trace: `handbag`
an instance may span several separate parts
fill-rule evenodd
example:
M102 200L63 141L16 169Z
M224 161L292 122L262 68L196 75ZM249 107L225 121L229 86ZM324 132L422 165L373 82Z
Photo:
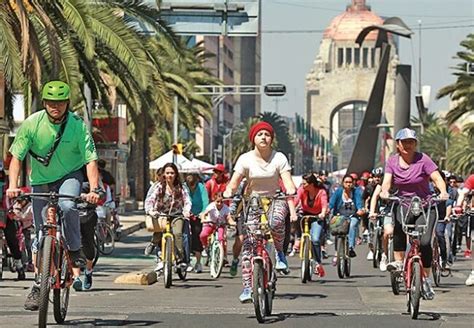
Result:
M347 235L349 231L350 225L350 220L349 220L345 217L341 215L336 215L331 218L329 225L330 225L331 234L334 235Z
M145 218L145 224L147 231L152 232L162 232L166 229L167 219L166 217L154 217L147 215Z

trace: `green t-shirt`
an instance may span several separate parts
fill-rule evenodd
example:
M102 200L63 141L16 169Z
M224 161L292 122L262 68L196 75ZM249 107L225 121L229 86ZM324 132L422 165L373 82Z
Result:
M45 166L30 156L31 160L31 170L30 179L31 185L39 185L56 181L62 178L68 174L79 169L84 165L98 158L93 139L85 124L82 119L69 111L66 125L61 140L52 157L48 166ZM39 156L44 157L52 147L57 134L62 124L54 124L49 121L48 116L45 110L41 110L28 117L22 124L18 130L14 141L9 150L14 157L22 161L30 149Z

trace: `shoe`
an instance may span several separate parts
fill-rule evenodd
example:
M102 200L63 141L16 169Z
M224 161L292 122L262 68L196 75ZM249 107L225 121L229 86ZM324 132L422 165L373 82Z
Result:
M334 243L331 239L327 239L326 241L327 245L333 245Z
M182 262L178 264L178 268L182 271L180 272L184 272L187 270L188 264L186 262Z
M73 267L84 267L86 264L86 260L84 256L81 251L82 250L77 250L75 251L69 251L69 255L73 264Z
M35 272L35 269L33 263L28 263L26 269L27 272Z
M76 292L82 291L83 289L83 285L81 280L80 277L75 277L72 286Z
M26 310L33 311L37 311L39 307L39 303L40 289L38 286L34 285L31 289L29 294L28 294L24 305L24 309Z
M464 258L469 259L471 259L472 251L468 249L464 251Z
M208 254L206 249L205 249L201 252L201 256L204 257L208 257Z
M290 257L294 257L296 253L295 250L296 249L292 249L290 253L287 255Z
M156 272L161 272L163 269L164 265L162 261L159 261L158 263L157 261L157 265L154 270Z
M186 269L186 272L192 272L194 269L194 267L190 264L189 264Z
M26 278L25 272L23 268L21 267L22 268L17 268L17 280L22 281L20 280L25 280Z
M424 282L423 283L423 298L426 300L433 300L435 295L435 293L432 286L432 282L430 278L425 278Z
M470 274L466 280L465 284L467 285L465 286L473 286L474 284L474 269Z
M367 255L367 260L372 261L374 257L374 255L372 251L370 250Z
M281 271L287 270L288 269L288 265L286 257L283 251L278 251L277 254L276 258L276 262L275 269Z
M87 290L91 289L92 285L92 277L93 271L90 271L90 272L86 269L85 271L83 287L86 291Z
M239 297L240 302L243 303L250 303L252 301L252 297L251 288L244 288L242 292Z
M403 269L403 263L400 261L394 261L387 264L387 269L389 272L396 271L402 271Z
M379 264L380 271L384 272L387 271L387 257L384 252L381 257L381 260Z
M229 262L226 256L223 261L223 265L226 267L229 266Z
M197 273L202 273L202 267L201 263L196 263L196 265L194 267L194 272Z
M325 271L322 265L321 264L317 264L315 270L315 271L320 278L324 277L325 275Z
M236 277L238 267L239 259L233 259L231 264L230 271L230 275L234 277L235 275Z
M329 257L326 251L324 250L322 250L322 255L323 259L328 259Z
M353 248L350 248L349 251L349 257L353 258L357 256Z
M144 251L144 254L148 256L148 255L152 254L152 253L154 250L156 246L152 243L150 242L146 247Z
M334 256L332 260L332 266L337 266L337 256Z
M361 245L363 240L359 237L357 237L356 240L356 245Z

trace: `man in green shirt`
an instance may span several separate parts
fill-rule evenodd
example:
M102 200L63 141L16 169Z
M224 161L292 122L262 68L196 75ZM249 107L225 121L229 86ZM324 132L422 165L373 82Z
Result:
M81 169L85 164L91 192L86 195L86 200L91 203L96 203L99 199L99 175L97 163L97 156L93 139L81 118L68 110L70 94L70 88L66 83L59 81L50 81L43 86L42 97L44 109L33 114L24 121L18 130L10 151L13 156L9 167L9 188L6 195L10 198L17 197L20 193L18 186L18 180L22 161L30 153L31 163L30 182L33 188L33 192L46 192L55 191L61 194L79 196L84 177ZM81 247L80 222L74 201L64 199L59 203L64 215L63 227L67 246L74 265L73 271L74 277L73 287L77 290L82 290L82 283L80 279ZM47 200L33 199L33 212L37 237L41 234L43 222L42 211L47 204ZM39 282L35 281L25 303L25 310L38 310ZM35 253L39 236L32 248Z

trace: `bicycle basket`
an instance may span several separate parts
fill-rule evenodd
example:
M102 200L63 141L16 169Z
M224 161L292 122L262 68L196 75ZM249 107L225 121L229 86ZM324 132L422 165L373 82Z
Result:
M341 215L336 215L331 218L331 219L329 223L332 236L333 235L344 235L348 234L350 225L350 220Z
M166 229L167 219L166 217L158 217L146 216L145 221L145 223L147 231L152 232L162 232Z

